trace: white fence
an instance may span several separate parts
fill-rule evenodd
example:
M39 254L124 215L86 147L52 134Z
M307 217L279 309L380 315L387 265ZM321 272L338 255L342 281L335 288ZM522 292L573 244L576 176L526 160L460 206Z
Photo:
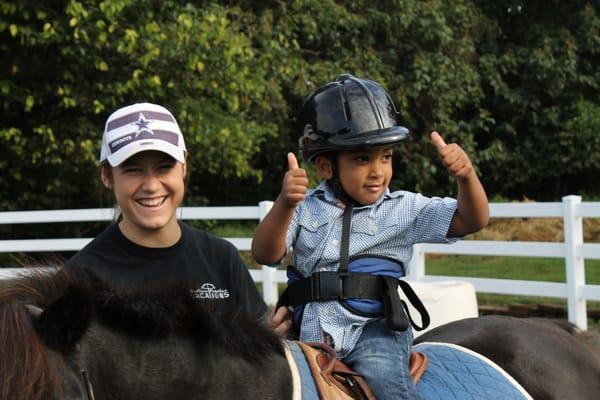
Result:
M463 240L451 245L423 244L415 245L415 253L409 268L409 280L433 282L444 280L460 280L472 283L478 292L566 298L568 305L568 318L580 328L587 329L587 315L586 300L600 301L600 285L585 284L585 259L600 259L600 244L583 243L583 218L600 218L600 202L581 202L580 196L565 196L561 202L541 203L490 203L490 214L492 218L563 218L565 242L560 243L501 241ZM487 279L463 277L431 276L425 274L425 253L448 254L561 258L565 260L566 283L559 283L498 279ZM0 212L0 224L66 223L93 221L110 221L113 217L113 209L106 209ZM273 204L269 201L265 201L256 206L232 207L183 207L177 212L181 220L260 220ZM51 239L0 240L0 253L71 251L79 250L93 238L62 238ZM263 267L250 270L253 279L263 284L263 297L268 304L275 304L277 297L277 283L286 282L286 276L284 271ZM251 238L226 238L242 251L250 250ZM0 279L13 276L23 270L14 268L0 269Z
M504 294L555 297L567 299L568 316L569 320L583 330L587 330L587 300L600 300L600 285L589 285L585 283L585 259L600 259L600 244L583 243L583 218L600 218L600 202L581 203L581 196L566 196L559 202L535 203L490 203L490 217L495 218L563 218L565 242L560 243L505 241L462 240L452 245L422 244L416 245L409 269L409 280L439 281L457 279L472 283L477 292L497 293ZM559 283L498 279L487 279L463 277L429 276L425 274L425 253L471 255L510 256L560 258L565 260L566 283Z
M113 221L115 209L109 208L99 208L97 209L75 209L40 211L20 211L0 212L0 225L11 224L68 223L106 221ZM253 220L258 221L264 217L272 205L272 201L264 201L255 206L205 207L183 207L177 210L177 215L180 220ZM0 253L22 253L65 251L78 251L94 238L59 238L57 239L32 239L0 240ZM278 297L278 283L287 281L285 271L276 270L263 265L262 269L250 269L251 275L255 282L261 282L263 286L263 297L268 304L275 304ZM251 238L247 237L224 238L229 241L241 251L249 251L251 246ZM8 279L25 272L22 268L0 268L0 279Z

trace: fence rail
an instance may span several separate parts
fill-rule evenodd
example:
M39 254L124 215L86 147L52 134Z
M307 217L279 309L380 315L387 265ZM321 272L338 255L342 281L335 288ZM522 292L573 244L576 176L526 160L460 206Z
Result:
M557 243L537 242L466 240L451 245L427 244L415 245L413 257L410 264L408 278L412 280L433 282L451 279L458 279L472 283L477 292L567 298L568 319L582 329L587 329L587 300L600 300L600 285L585 284L585 259L600 259L600 244L583 243L583 218L600 218L600 202L591 202L581 203L581 196L564 196L562 202L542 203L490 203L490 217L495 218L563 218L564 242ZM560 283L499 279L488 279L464 277L431 276L425 274L425 257L426 253L465 255L479 255L560 258L565 260L566 283Z
M478 292L567 298L569 320L582 329L587 329L587 315L586 300L600 301L600 285L585 284L585 259L600 259L600 244L584 243L582 218L600 218L600 202L581 202L581 196L566 196L559 202L535 203L490 203L490 214L491 218L563 218L565 242L555 243L537 242L463 240L451 245L421 244L415 246L413 258L410 263L408 280L434 282L448 280L462 280L472 283ZM489 279L453 276L434 276L425 274L425 257L426 253L446 254L560 258L565 260L566 283L560 283L499 279ZM68 223L95 221L112 221L115 210L109 208L68 210L0 212L0 225L7 224ZM183 220L261 220L273 204L269 201L264 201L255 206L229 207L183 207L178 210L178 217ZM21 253L63 251L78 251L93 238L57 238L44 239L0 240L0 253ZM276 303L278 292L277 283L287 282L285 272L264 266L260 269L251 269L250 273L255 282L262 282L264 299L269 304ZM241 251L250 251L251 238L233 237L225 239L231 242ZM12 277L24 270L17 268L2 268L0 272L0 279Z

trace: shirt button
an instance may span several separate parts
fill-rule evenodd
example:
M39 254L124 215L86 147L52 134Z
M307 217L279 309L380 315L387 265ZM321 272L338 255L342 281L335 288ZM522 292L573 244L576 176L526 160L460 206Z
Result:
M338 244L338 240L334 239L333 239L331 243L335 246L339 245Z
M317 223L316 221L312 223L312 226L315 228L319 227L318 226L318 221Z

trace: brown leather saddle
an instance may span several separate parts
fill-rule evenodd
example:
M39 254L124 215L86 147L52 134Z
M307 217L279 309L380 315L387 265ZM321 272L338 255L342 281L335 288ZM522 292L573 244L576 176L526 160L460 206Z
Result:
M321 343L309 343L297 342L304 354L311 370L311 373L318 391L320 399L329 400L376 400L375 396L371 390L363 376L351 370L349 367L336 357L335 350L329 346ZM418 352L412 352L410 358L410 373L415 385L428 365L428 360L426 355Z

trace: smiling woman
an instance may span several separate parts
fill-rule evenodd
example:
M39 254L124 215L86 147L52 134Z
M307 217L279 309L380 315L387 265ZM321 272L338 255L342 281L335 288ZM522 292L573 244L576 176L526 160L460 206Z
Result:
M118 221L109 227L67 262L67 269L89 269L113 285L124 287L164 284L183 284L189 287L193 298L204 298L208 287L211 291L210 301L216 310L227 312L241 312L251 317L262 318L267 309L236 248L228 242L177 220L177 209L183 201L187 169L186 162L186 147L181 130L173 114L162 106L149 103L138 103L121 108L110 115L105 125L100 156L102 184L112 191L121 213Z
M176 219L176 210L183 200L184 186L184 179L186 171L185 164L179 162L167 154L157 151L144 151L133 156L125 161L120 165L111 169L106 166L102 168L103 181L108 185L113 188L115 197L124 215L119 225L122 232L134 242L142 245L159 247L172 245L176 243L180 235L180 229ZM148 231L157 233L148 235Z

